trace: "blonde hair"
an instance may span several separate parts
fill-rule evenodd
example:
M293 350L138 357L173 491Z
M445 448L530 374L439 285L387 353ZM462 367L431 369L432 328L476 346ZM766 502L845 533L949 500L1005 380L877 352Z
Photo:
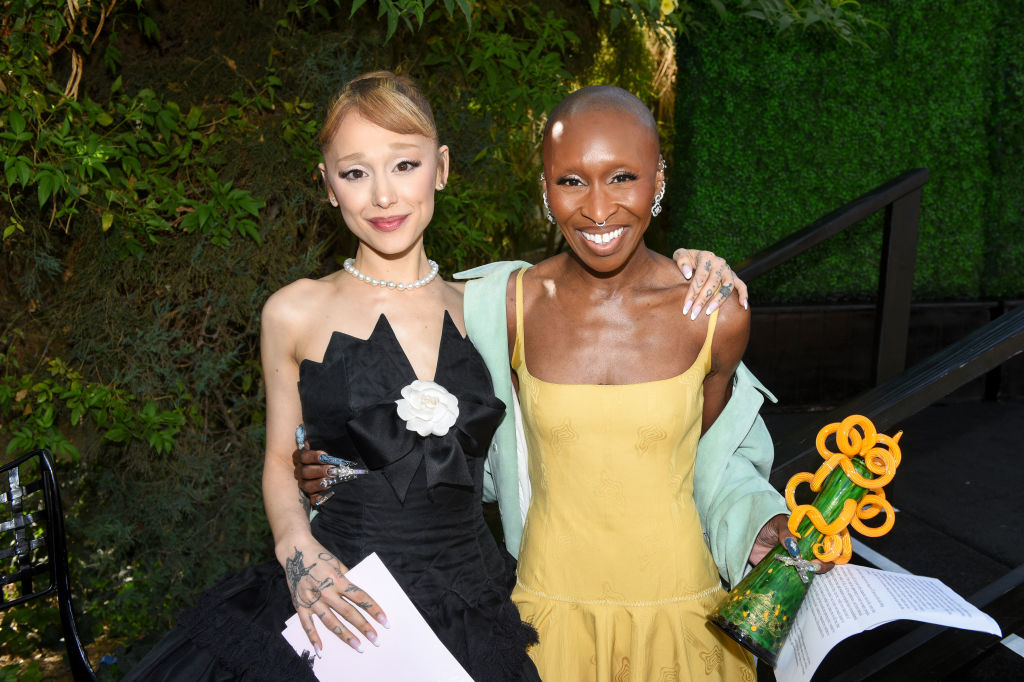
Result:
M354 111L369 122L396 133L420 135L438 141L436 126L430 106L422 92L412 79L386 71L377 71L361 75L350 81L334 98L330 104L319 137L322 150L331 142L345 115Z

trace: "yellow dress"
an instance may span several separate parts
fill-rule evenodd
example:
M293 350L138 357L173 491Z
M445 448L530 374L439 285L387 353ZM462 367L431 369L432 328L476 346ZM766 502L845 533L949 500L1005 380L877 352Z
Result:
M529 448L529 472L533 495L526 520L513 598L523 618L537 629L540 641L529 651L544 681L670 682L689 680L755 680L753 657L709 622L707 616L724 594L717 571L704 539L692 492L695 454L700 433L703 399L702 384L710 366L710 348L718 313L711 316L705 343L693 365L685 373L668 379L627 385L572 385L547 383L529 374L524 349L522 271L516 285L517 332L512 363L518 374L520 399Z

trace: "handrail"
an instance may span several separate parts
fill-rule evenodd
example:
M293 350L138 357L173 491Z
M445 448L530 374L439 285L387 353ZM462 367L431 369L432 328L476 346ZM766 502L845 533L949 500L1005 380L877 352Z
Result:
M819 462L815 440L820 425L839 421L851 414L862 414L872 420L878 430L883 431L930 405L970 381L990 371L1024 349L1024 305L1010 311L899 375L841 405L817 419L815 426L796 430L775 443L776 462L769 480L779 490L793 474L806 470L814 470Z
M905 367L910 308L922 188L929 178L929 169L921 168L905 172L824 216L809 225L737 264L734 269L744 281L749 282L880 210L885 210L882 255L880 263L874 351L875 385L879 384L901 372Z

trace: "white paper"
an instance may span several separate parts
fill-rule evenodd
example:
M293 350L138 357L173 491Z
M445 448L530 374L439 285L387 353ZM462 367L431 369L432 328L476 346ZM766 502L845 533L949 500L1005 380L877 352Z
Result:
M899 619L904 619L985 632L1001 636L1001 631L995 620L972 605L935 578L888 572L850 564L836 566L831 572L815 578L795 619L789 636L779 653L775 674L777 682L807 682L826 655L836 644L850 636Z
M364 653L357 652L328 630L316 616L312 618L323 645L322 658L317 658L296 614L289 619L282 634L300 656L313 661L313 672L320 681L351 680L422 680L426 682L471 682L471 678L433 632L377 555L373 553L348 571L346 576L372 596L387 614L390 630L372 621L380 646L376 647L364 639L361 633L350 627L350 631L361 638Z

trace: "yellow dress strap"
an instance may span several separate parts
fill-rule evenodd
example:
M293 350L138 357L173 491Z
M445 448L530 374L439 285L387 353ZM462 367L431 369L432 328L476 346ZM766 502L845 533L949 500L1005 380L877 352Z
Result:
M516 275L515 305L516 307L516 333L511 364L514 369L519 369L525 361L524 344L525 344L524 327L523 282L523 276L528 268L521 268Z
M707 375L711 368L711 350L714 333L719 312L717 308L709 318L708 328L706 338L703 346L698 356L697 362L701 362L704 369L704 374Z

